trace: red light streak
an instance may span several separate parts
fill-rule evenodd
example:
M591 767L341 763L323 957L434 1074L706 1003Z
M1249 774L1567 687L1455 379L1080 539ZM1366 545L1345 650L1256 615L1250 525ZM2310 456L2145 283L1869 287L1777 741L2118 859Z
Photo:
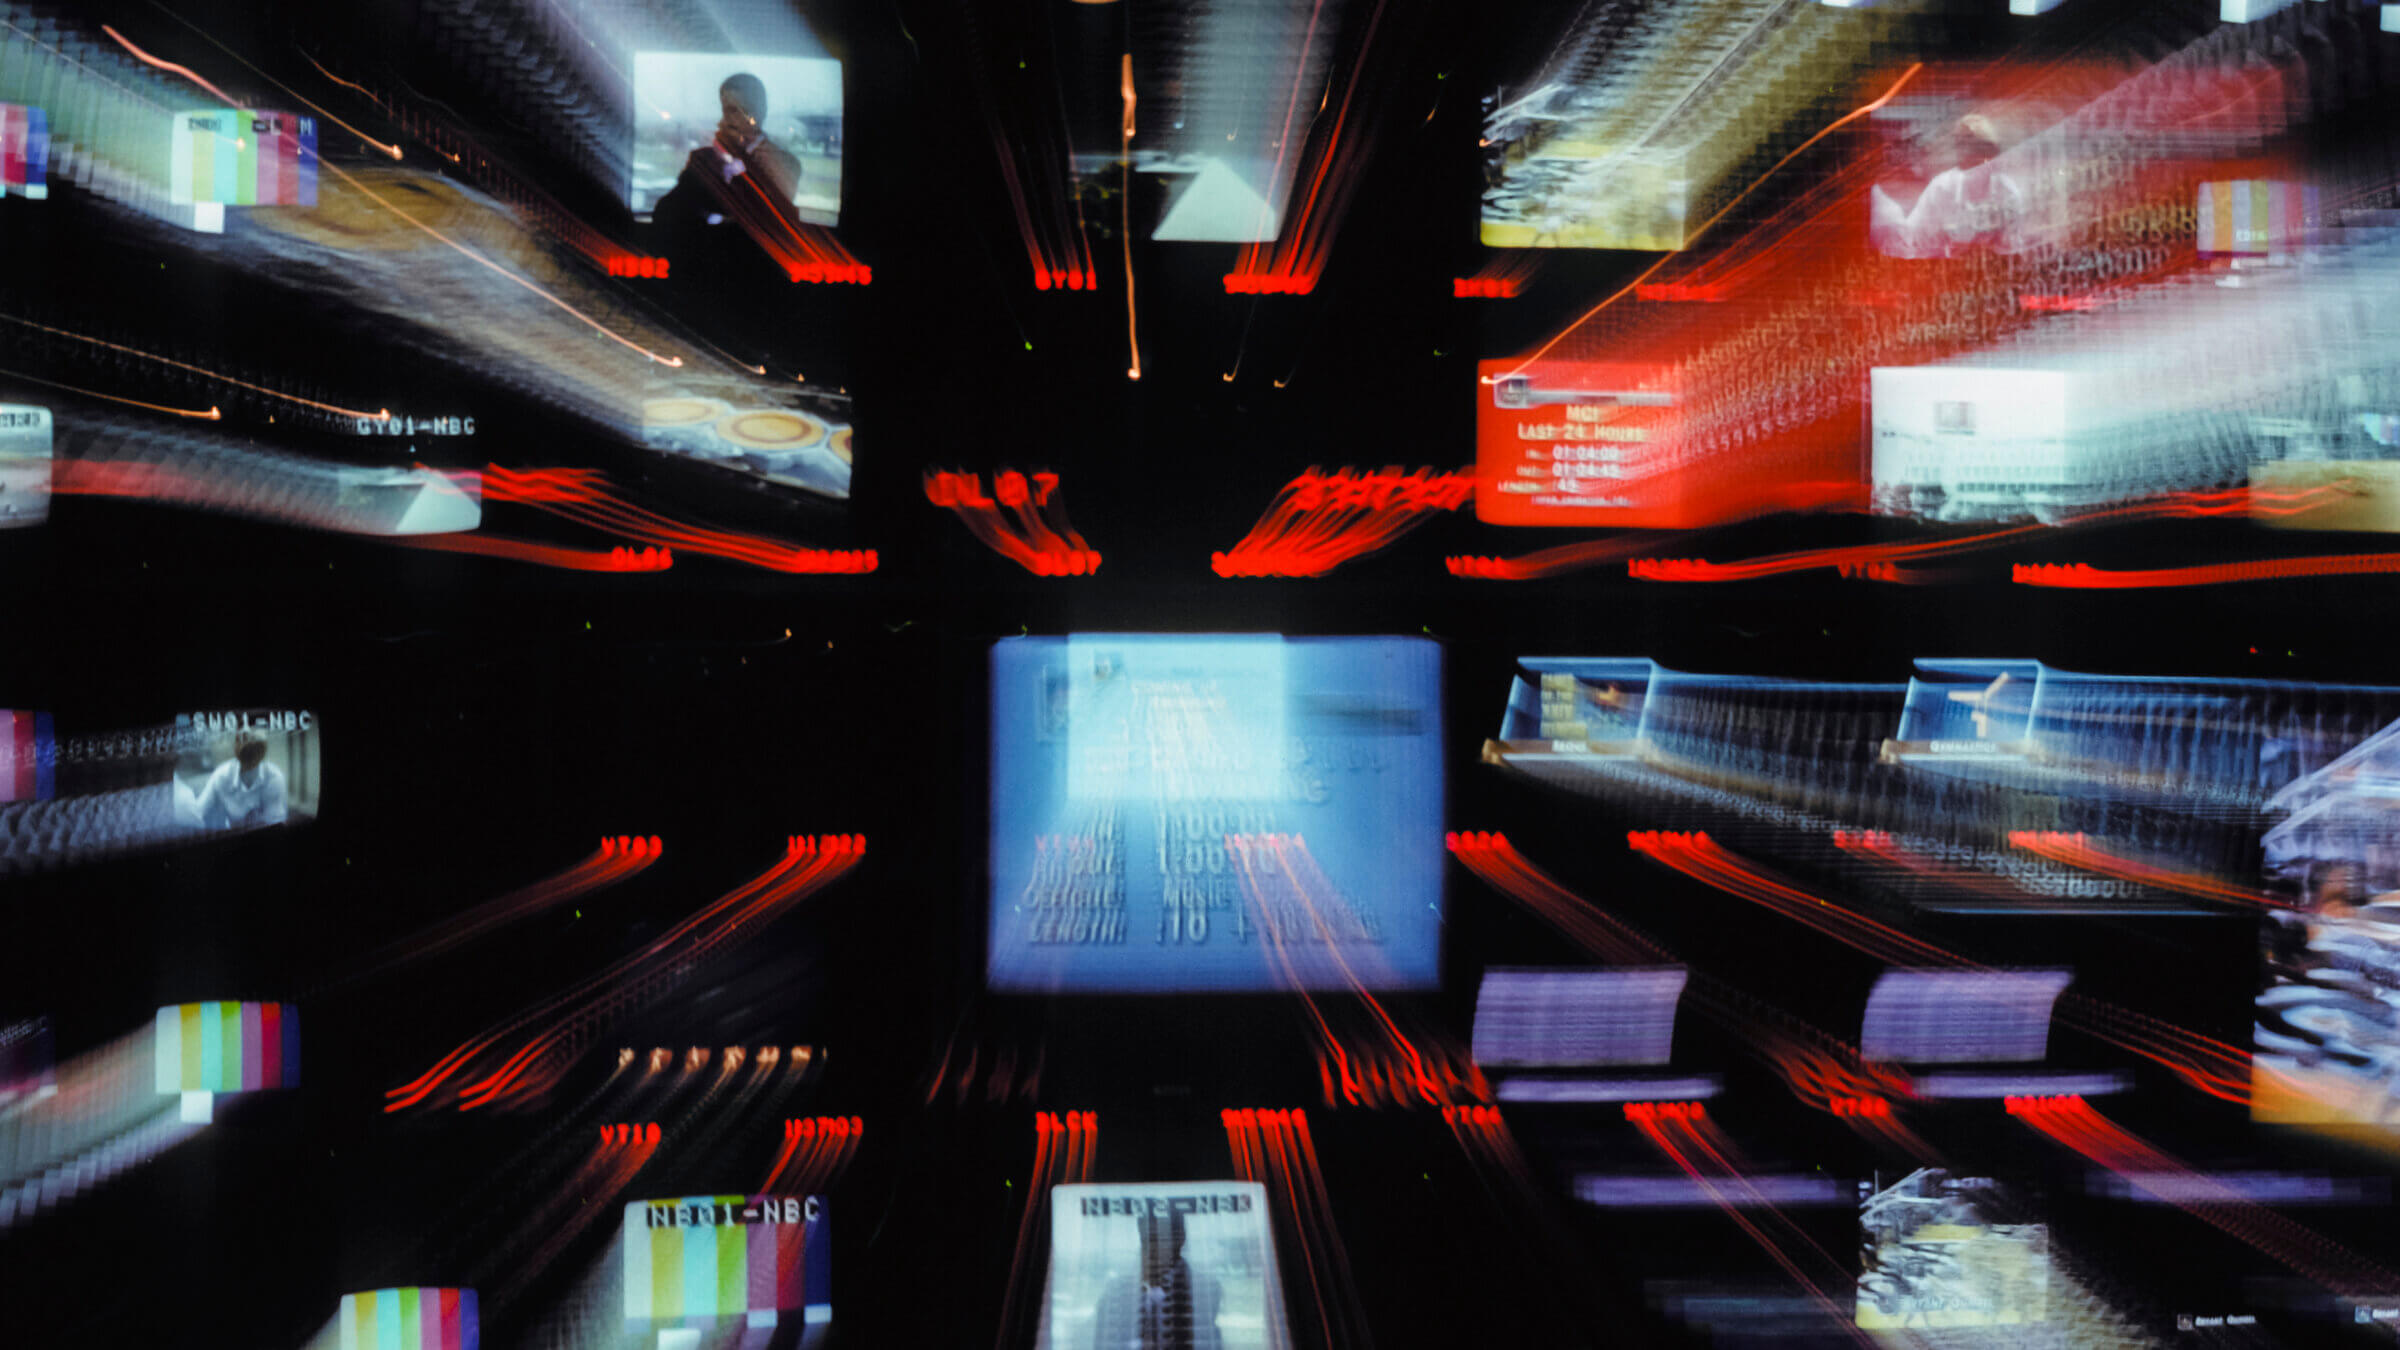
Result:
M418 1105L459 1078L452 1091L460 1110L471 1110L497 1101L530 1098L548 1090L566 1071L565 1058L613 1012L639 1003L681 979L686 971L749 928L770 922L798 902L845 874L864 853L864 836L794 836L782 861L704 906L642 948L454 1049L418 1078L386 1093L386 1114ZM464 1071L483 1062L504 1043L523 1036L519 1049L479 1078L467 1082Z
M1443 1105L1463 1099L1490 1101L1491 1092L1481 1073L1464 1054L1438 1044L1421 1051L1341 953L1340 928L1326 917L1329 911L1346 918L1351 910L1298 836L1274 834L1225 836L1226 855L1233 864L1244 900L1257 917L1257 927L1288 988L1300 996L1321 1037L1319 1059L1328 1105ZM1367 1040L1355 1056L1325 1015L1295 967L1273 901L1288 898L1306 918L1307 926L1372 1019ZM1340 1098L1336 1099L1332 1080L1338 1067ZM1364 1068L1354 1074L1353 1059L1365 1061Z
M1343 469L1328 476L1314 467L1288 483L1249 533L1231 549L1211 555L1211 570L1224 577L1317 577L1348 561L1382 549L1438 511L1454 510L1472 498L1474 477L1471 468L1438 474L1426 467L1405 475L1395 466L1376 473Z
M2344 1298L2387 1298L2400 1291L2400 1277L2336 1242L2246 1198L2216 1178L2199 1172L2102 1116L2080 1096L2007 1098L2007 1112L2051 1139L2125 1177L2136 1186L2180 1208ZM2170 1185L2159 1185L2161 1176L2173 1179Z
M2249 888L2237 886L2209 877L2127 859L2091 845L2085 834L2048 831L2010 831L2009 844L2055 862L2162 889L2229 904L2272 910L2295 908L2291 903Z
M668 549L615 547L605 551L568 548L490 534L396 536L391 542L407 547L431 551L501 558L563 570L599 573L651 573L667 571L673 566L672 552Z
M1452 556L1445 559L1445 567L1451 575L1469 579L1514 581L1536 579L1621 560L1655 546L1657 537L1648 531L1603 539L1558 546L1513 559L1484 556Z
M2019 585L2065 589L2137 589L2192 587L2306 578L2400 573L2400 552L2276 559L2143 570L2105 570L2082 564L2052 565L2020 565L2012 568L2012 580Z
M1858 950L1896 966L1988 970L1988 966L1913 937L1798 888L1720 847L1704 833L1635 832L1627 837L1633 849L1720 890L1757 903ZM2195 1089L2222 1100L2245 1104L2250 1101L2251 1060L2247 1051L2143 1014L2071 991L2059 997L2055 1018L2086 1034L2161 1065Z
M1221 1112L1238 1177L1265 1185L1271 1201L1280 1193L1278 1216L1296 1240L1320 1327L1331 1345L1363 1344L1366 1319L1304 1111L1242 1109Z
M1547 259L1544 250L1506 250L1495 254L1472 275L1453 279L1453 298L1513 298L1521 294L1525 286L1540 270Z
M502 928L633 878L653 865L663 852L663 842L656 836L621 836L602 839L597 850L573 866L437 922L381 949L341 979L348 982L445 953Z
M492 463L483 470L481 488L485 502L526 505L595 529L671 550L717 558L784 573L864 573L876 570L876 551L832 551L802 548L765 537L678 521L623 500L608 488L606 477L599 470L566 468L513 470Z
M602 1126L599 1143L570 1176L528 1215L499 1249L512 1253L493 1295L495 1302L510 1299L534 1281L587 1226L613 1211L616 1202L657 1152L661 1142L660 1126L654 1123ZM540 1244L523 1257L512 1254L523 1242L537 1238Z
M1226 291L1236 294L1307 294L1315 288L1365 161L1375 141L1389 92L1380 89L1360 100L1361 88L1393 79L1383 53L1392 45L1375 42L1388 6L1377 0L1348 69L1339 76L1343 96L1328 130L1318 135L1333 91L1329 83L1317 115L1305 130L1307 189L1268 241L1242 244L1232 275L1226 278ZM1270 198L1290 148L1293 115L1323 5L1314 3L1277 144L1276 163L1268 181ZM1260 235L1267 235L1263 202ZM1359 126L1351 127L1355 110Z
M1057 1184L1089 1182L1097 1132L1096 1113L1071 1111L1063 1116L1047 1111L1035 1113L1037 1143L1035 1159L1026 1192L994 1349L1003 1350L1028 1340L1030 1328L1020 1328L1021 1307L1029 1293L1029 1253L1036 1251L1035 1236L1047 1224L1049 1191Z
M1849 1285L1849 1272L1752 1185L1730 1158L1730 1145L1710 1121L1699 1102L1635 1103L1626 1103L1625 1117L1700 1188L1822 1311L1863 1345L1874 1346L1875 1340L1854 1325L1852 1308L1838 1303L1833 1294ZM1750 1216L1762 1212L1781 1237L1781 1241ZM1814 1276L1801 1266L1813 1254Z
M924 481L926 496L933 505L952 510L976 538L995 551L1038 576L1082 576L1096 572L1102 560L1051 500L1060 479L1055 473L1039 472L1028 475L1010 469L994 474L992 496L986 496L978 474L928 471Z
M761 1193L775 1193L780 1179L785 1193L797 1195L821 1194L847 1166L863 1135L863 1119L854 1116L787 1119L783 1124L782 1149L761 1187Z

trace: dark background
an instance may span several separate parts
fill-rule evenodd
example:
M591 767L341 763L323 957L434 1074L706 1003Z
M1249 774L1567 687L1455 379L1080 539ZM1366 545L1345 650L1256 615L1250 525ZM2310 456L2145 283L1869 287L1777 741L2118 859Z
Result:
M731 1124L705 1156L662 1150L636 1193L746 1190L765 1174L786 1115L861 1115L866 1145L834 1194L838 1345L982 1345L992 1340L1033 1151L1032 1109L1099 1113L1099 1180L1231 1176L1220 1108L1307 1106L1377 1344L1642 1344L1686 1335L1644 1302L1648 1278L1774 1281L1774 1269L1719 1215L1583 1210L1564 1196L1564 1168L1655 1166L1621 1120L1511 1109L1512 1128L1558 1167L1547 1224L1530 1225L1478 1182L1431 1111L1322 1110L1301 1010L1281 997L1000 999L981 993L984 651L1003 635L1119 630L1430 634L1445 645L1452 827L1506 830L1529 855L1713 971L1848 1037L1873 965L1629 854L1625 820L1478 765L1521 654L1643 654L1677 669L1901 682L1916 655L2031 657L2076 670L2392 683L2388 579L2090 594L2003 585L1889 587L1816 573L1732 586L1635 583L1613 568L1513 586L1450 578L1444 554L1526 552L1570 537L1481 527L1464 509L1318 581L1219 581L1207 569L1302 468L1470 463L1475 362L1537 342L1649 259L1614 253L1552 258L1523 300L1454 301L1450 279L1476 271L1477 99L1567 5L1395 3L1389 113L1315 295L1225 296L1232 246L1149 244L1157 185L1135 185L1142 381L1128 382L1116 242L1095 236L1102 290L1036 292L998 174L991 119L1031 107L1010 56L1049 42L1042 8L911 2L815 6L817 32L848 65L843 239L875 272L871 287L631 284L700 328L751 340L786 369L844 372L859 430L854 500L842 510L741 497L388 347L358 316L228 275L201 241L148 233L71 189L0 203L0 296L14 313L479 422L478 437L428 452L518 466L595 464L686 513L881 555L871 577L790 577L689 556L664 575L584 576L143 505L62 496L45 528L0 534L0 705L55 711L63 734L157 725L188 709L307 707L323 726L324 808L310 825L0 882L0 1017L51 1015L61 1064L185 999L297 999L306 1020L305 1089L231 1103L199 1138L0 1240L0 1341L53 1345L300 1345L348 1289L493 1280L523 1254L518 1222L589 1140L543 1134L598 1081L600 1051L545 1113L381 1116L379 1098L463 1037L612 958L769 864L790 833L865 833L863 865L630 1021L613 1044L827 1046L823 1076ZM2092 1201L2076 1160L1988 1108L1952 1108L1919 1128L1966 1163L2020 1178L2051 1202L2054 1233L2149 1331L2173 1338L2172 1313L2271 1306L2273 1264L2178 1212ZM620 202L558 161L497 80L434 33L430 7L219 3L176 12L314 98L303 50L352 75L400 75L590 222L638 246ZM2246 919L1936 919L1935 941L2078 966L2080 987L2243 1044L2256 942ZM666 860L632 883L372 984L309 997L342 959L569 864L613 833L662 835ZM985 550L920 490L927 469L1053 468L1066 511L1107 561L1094 578L1037 580ZM1712 1111L1766 1169L1864 1177L1884 1161L1694 1022L1677 1058L1729 1078ZM2379 1165L2140 1074L2141 1092L2103 1109L2188 1160L2371 1171ZM1450 873L1443 991L1394 1002L1463 1041L1483 965L1577 961L1577 952L1456 868ZM588 1271L614 1271L604 1220L512 1302L485 1305L487 1344L574 1344L560 1308ZM2184 524L2027 546L2009 561L2221 561L2259 547L2246 526ZM1950 50L2071 49L2139 10L2075 0L2053 21L2007 29L1996 2L1950 16ZM925 1104L936 1066L954 1044L1042 1060L1038 1094ZM1897 533L1850 518L1762 521L1672 550L1721 559ZM133 3L77 13L204 72L228 63L155 7ZM1846 1209L1798 1214L1840 1260L1857 1241ZM2395 1247L2362 1216L2308 1216L2372 1252ZM995 71L995 103L964 78L977 61ZM327 158L355 157L357 143L328 128Z

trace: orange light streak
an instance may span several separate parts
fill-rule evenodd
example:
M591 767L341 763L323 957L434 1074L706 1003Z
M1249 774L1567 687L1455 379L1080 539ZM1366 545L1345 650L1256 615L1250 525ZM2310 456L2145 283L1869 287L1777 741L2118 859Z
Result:
M1123 253L1129 353L1128 379L1141 379L1141 364L1135 305L1135 281L1131 250L1130 209L1130 142L1135 133L1136 96L1129 52L1121 55L1120 93L1123 105L1120 156L1120 240Z
M2135 589L2192 587L2320 577L2390 574L2400 571L2400 553L2346 554L2140 570L2104 570L2084 564L2048 565L2018 565L2012 569L2012 581L2019 585L2063 589Z
M0 314L0 321L44 332L168 366L273 398L353 419L388 421L391 416L388 409L368 412L302 398L235 378L188 363L10 315Z
M1881 96L1833 121L1796 147L1732 198L1726 205L1684 237L1686 249L1795 158L1838 129L1885 106L1924 67L1922 63L1912 63ZM1485 378L1486 384L1518 375L1575 331L1625 295L1634 291L1678 256L1671 253L1661 257L1624 286L1595 305L1505 375Z
M213 406L205 411L192 410L157 404L91 390L0 367L0 375L84 396L184 418L214 421L222 420L221 410ZM52 491L73 491L73 488L61 488L54 482Z
M162 5L157 5L154 0L154 7L195 33L253 73L285 93L320 116L349 132L395 161L401 160L403 156L400 147L377 140L297 92L249 62L228 46L197 26L168 10ZM218 92L189 71L181 67L164 67L184 75L214 93ZM345 84L349 83L331 75L324 67L302 52L303 57L337 83ZM218 93L219 98L234 108L240 106ZM126 43L122 37L117 37L118 41L133 50L130 43ZM349 86L363 93L368 92L355 84ZM376 99L377 104L381 105L381 99ZM151 59L143 55L145 61Z
M181 76L212 95L228 108L240 109L240 103L188 68L153 56L125 38L112 27L103 24L100 30L141 62L157 69Z

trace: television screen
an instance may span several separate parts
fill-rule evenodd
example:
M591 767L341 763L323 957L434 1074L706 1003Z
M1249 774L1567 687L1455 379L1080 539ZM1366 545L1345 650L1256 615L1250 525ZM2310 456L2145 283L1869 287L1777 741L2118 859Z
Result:
M624 1256L624 1316L628 1323L661 1324L689 1319L742 1318L753 1328L774 1328L785 1315L798 1313L803 1326L817 1332L831 1323L829 1217L825 1198L770 1195L711 1195L631 1202L625 1207L622 1240Z
M2028 1222L2024 1201L1992 1178L1960 1176L1940 1168L1921 1168L1892 1182L1861 1183L1862 1269L1857 1288L1856 1325L1864 1330L1989 1327L2046 1321L2050 1259L2047 1225Z
M1257 1182L1189 1182L1058 1186L1051 1191L1051 1261L1036 1350L1081 1350L1126 1346L1189 1346L1225 1350L1283 1350L1291 1344L1267 1217L1265 1187Z
M2072 972L2064 970L1922 970L1894 968L1881 973L1870 993L1863 1018L1860 1048L1867 1059L1913 1063L2030 1062L2046 1058L2053 1005L2071 982Z
M2231 180L2199 183L2196 212L2198 252L2205 257L2282 257L2319 224L2319 191L2314 185L2274 180Z
M237 1092L298 1086L300 1051L297 1010L282 1003L211 1001L161 1007L155 1017L155 1089L161 1095L195 1092Z
M478 1350L480 1342L478 1293L471 1289L403 1287L342 1295L338 1320L338 1350L381 1350L385 1347L403 1347L407 1350Z
M45 712L0 710L0 804L52 800L56 795L57 741L50 714Z
M727 471L837 499L849 497L853 460L853 419L850 396L837 390L806 386L768 391L754 382L723 378L691 381L673 394L644 400L640 413L642 440L650 449L707 463Z
M1495 968L1487 969L1478 992L1472 1034L1473 1060L1485 1068L1515 1067L1656 1066L1671 1062L1676 1011L1689 974L1681 968L1595 970Z
M2387 992L2400 969L2400 905L2371 892L2378 871L2363 848L2354 862L2332 849L2333 860L2313 864L2303 907L2269 914L2263 924L2262 946L2268 981L2255 1000L2252 1109L2254 1119L2278 1123L2366 1125L2388 1130L2394 1126L2393 1091L2385 1066L2400 1049ZM2379 800L2370 816L2371 836L2389 829L2389 807Z
M1418 638L1287 639L1272 635L1082 634L1007 640L992 650L992 765L988 979L993 988L1093 992L1260 991L1283 987L1425 988L1437 982L1443 846L1439 647Z
M1679 400L1674 373L1661 366L1618 362L1527 362L1493 360L1479 363L1476 517L1487 524L1571 526L1675 526L1686 522L1686 483L1675 472Z
M51 489L53 427L51 414L47 408L0 403L0 529L38 525L47 519Z
M316 720L306 711L244 711L182 715L177 720L179 749L171 780L176 823L190 830L217 831L255 828L315 817L321 782Z
M741 172L794 205L802 223L830 226L838 223L841 190L843 90L841 62L828 58L654 51L634 53L633 66L635 125L629 200L636 214L648 215L686 172L714 171L729 178Z

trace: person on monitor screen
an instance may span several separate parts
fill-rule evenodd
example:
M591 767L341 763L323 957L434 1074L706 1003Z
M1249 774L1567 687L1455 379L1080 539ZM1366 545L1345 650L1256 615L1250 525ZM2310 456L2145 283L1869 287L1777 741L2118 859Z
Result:
M1935 152L1948 164L1932 177L1913 204L1906 208L1881 184L1870 188L1870 236L1875 248L1888 255L1906 258L1952 257L1976 248L2006 246L2014 237L2028 205L2024 188L1994 163L2006 147L2005 134L1991 117L1970 113L1952 127Z
M214 770L197 796L196 810L203 829L232 829L285 823L288 812L288 792L284 773L278 766L266 762L268 747L266 734L246 728L237 733L234 755Z
M1091 1350L1223 1350L1216 1322L1220 1295L1216 1279L1195 1273L1183 1258L1185 1219L1181 1213L1149 1214L1138 1217L1142 1266L1140 1276L1121 1276L1106 1283L1095 1309L1095 1334Z
M769 108L764 83L750 73L736 73L720 85L721 118L713 143L694 152L689 167L714 173L727 183L747 172L775 202L790 203L803 175L799 160L767 137L762 127Z
M763 82L750 73L736 73L720 85L721 118L713 140L691 152L674 188L659 200L653 212L658 251L673 262L676 276L715 285L747 285L762 275L754 270L761 261L790 253L789 238L800 223L794 197L803 176L800 161L763 132L769 103ZM737 242L746 235L754 248Z

